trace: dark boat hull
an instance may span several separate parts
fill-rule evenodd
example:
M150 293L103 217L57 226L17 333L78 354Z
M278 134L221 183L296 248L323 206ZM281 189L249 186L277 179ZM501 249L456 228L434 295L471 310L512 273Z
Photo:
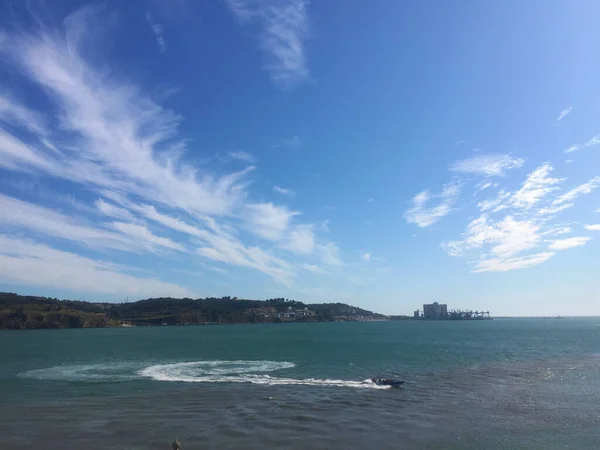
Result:
M372 378L371 381L375 384L382 386L398 387L405 383L401 380L382 378L376 377L378 378Z

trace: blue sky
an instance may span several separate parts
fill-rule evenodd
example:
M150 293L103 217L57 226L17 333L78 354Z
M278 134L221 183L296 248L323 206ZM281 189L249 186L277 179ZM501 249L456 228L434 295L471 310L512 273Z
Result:
M133 2L4 2L0 11L0 290L88 300L122 301L157 296L234 296L259 299L283 296L309 302L342 301L385 313L409 313L425 302L447 302L450 308L485 309L496 315L600 314L599 256L600 244L600 52L599 4L595 2L476 2L412 4L384 1L219 0L202 2L157 0Z

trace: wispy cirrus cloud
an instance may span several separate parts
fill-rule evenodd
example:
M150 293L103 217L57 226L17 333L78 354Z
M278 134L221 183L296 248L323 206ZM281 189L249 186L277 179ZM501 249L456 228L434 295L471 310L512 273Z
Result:
M204 217L204 227L192 224L158 211L152 205L141 205L138 209L145 217L172 230L197 238L200 246L196 249L196 253L210 260L239 267L255 269L266 274L283 283L289 283L294 276L293 265L256 246L248 246L242 243L231 231L220 225L212 218Z
M126 251L139 251L144 249L143 245L119 233L110 230L98 228L90 222L65 215L51 209L0 194L0 223L5 227L13 227L18 230L28 230L35 233L76 242L88 247Z
M151 249L157 247L161 247L182 252L186 251L185 247L182 244L175 242L170 238L158 236L152 233L145 225L132 223L120 222L112 222L109 226L127 236L131 237L136 242L146 246Z
M572 203L567 203L557 206L550 206L542 208L537 211L538 215L553 215L561 212L574 206L576 204Z
M295 195L294 191L293 191L290 189L275 185L272 190L280 194L292 197Z
M558 118L557 116L556 122L559 122L564 119L567 115L571 113L572 109L572 107L570 106L564 109L560 112Z
M48 125L42 115L28 108L15 98L11 98L10 94L0 92L0 123L3 123L7 125L18 124L34 132L40 137L42 143L44 138L49 132L47 128Z
M545 197L551 193L559 189L557 185L563 182L565 178L554 178L549 175L554 169L550 163L544 163L529 174L519 190L511 197L511 205L518 208L530 208L538 203Z
M340 255L340 251L337 245L333 242L329 242L322 245L318 245L317 249L319 252L322 263L331 266L342 266L343 264Z
M13 45L0 49L4 56L22 70L30 81L44 88L53 104L62 129L70 133L70 146L61 148L65 155L60 160L45 148L25 144L17 137L4 132L0 136L0 166L19 171L41 170L55 176L88 185L126 192L148 198L192 212L215 214L227 214L240 202L244 192L244 183L240 181L252 168L219 177L208 174L199 175L195 167L185 164L179 159L184 143L176 138L181 117L157 104L137 87L93 68L84 58L85 50L79 40L88 22L98 18L98 9L85 8L73 14L65 22L67 31L64 40L51 33L11 36Z
M544 263L553 257L556 254L552 252L544 252L526 256L510 258L492 258L480 261L476 264L473 270L474 273L487 272L503 272L528 268Z
M553 225L551 220L561 212L574 206L577 198L582 195L588 194L600 184L600 178L596 177L588 182L573 188L563 194L558 194L566 178L558 178L551 176L554 169L550 163L543 163L527 175L520 188L514 191L500 190L496 196L477 203L482 215L468 224L460 240L445 242L441 246L451 257L464 256L475 261L473 272L506 271L532 267L550 259L560 250L585 245L590 239L585 237L573 237L561 239L544 240L544 236L554 236L572 233L572 228L562 225Z
M516 219L511 216L506 217L500 221L495 221L489 218L486 214L482 214L479 218L475 219L469 223L463 236L465 238L461 241L452 241L443 245L454 256L459 256L472 249L481 249L485 246L490 246L489 251L496 256L506 258L511 257L521 252L535 247L540 239L539 233L540 227L534 221L524 221Z
M316 246L315 237L314 226L310 225L296 225L289 233L286 238L281 244L280 246L285 249L298 254L311 254Z
M552 203L552 206L561 205L565 203L574 201L578 196L589 194L599 186L600 186L600 177L595 177L588 182L580 185L572 189L566 193L556 198Z
M2 93L0 104L1 122L9 125L0 129L0 168L23 176L40 175L63 180L96 197L94 204L74 215L65 215L46 207L4 196L0 200L5 203L0 222L9 229L27 230L35 235L66 240L103 252L123 252L182 253L186 256L256 270L284 283L290 283L303 262L283 258L308 256L318 248L320 258L333 265L342 264L336 243L320 243L314 226L291 222L298 213L282 205L252 202L249 191L253 166L237 172L216 173L203 166L192 164L186 154L188 142L180 136L179 125L183 117L164 107L141 86L134 84L115 67L105 71L106 65L99 56L91 63L87 46L94 45L93 27L88 24L104 21L103 8L82 8L64 20L64 32L43 26L35 31L6 34L12 46L0 46L2 62L21 75L25 82L38 88L43 98L43 106L26 104L10 93ZM279 3L272 3L264 13L268 24L275 27L293 18L293 13ZM252 156L241 151L229 156L252 164ZM249 230L256 238L250 246L244 242L243 230ZM274 255L282 249L286 250L285 257ZM282 15L281 22L274 21L277 14ZM271 29L269 33L286 32Z
M236 160L250 163L254 163L256 162L256 158L251 154L247 152L241 151L236 151L234 152L229 152L227 155L226 159L229 160Z
M133 214L129 210L105 201L104 199L100 198L95 203L96 206L101 213L107 216L113 217L119 219L129 221L134 221L135 219Z
M0 234L0 282L2 283L70 290L74 292L87 292L101 299L98 295L131 296L139 298L158 296L163 297L197 297L199 294L173 283L168 283L152 278L139 277L127 273L127 267L114 265L110 262L83 257L73 253L57 250L43 244L36 243L30 240Z
M585 225L584 228L589 231L600 231L600 224L595 224L591 225Z
M309 264L307 263L303 265L304 269L315 274L328 275L330 274L330 272L317 265L313 264Z
M256 235L271 241L278 241L283 238L293 217L300 214L285 207L275 205L272 203L262 203L258 204L250 204L245 206L244 215L247 229Z
M371 254L367 252L361 254L361 259L362 259L367 262L371 260Z
M490 177L491 176L504 176L506 170L523 167L524 160L520 158L513 158L506 154L489 154L487 155L478 155L464 160L458 161L450 166L451 171L469 174L477 174Z
M600 144L600 135L596 135L591 138L583 144L582 145L576 144L574 144L570 146L566 149L564 151L565 154L571 153L578 150L593 146Z
M151 13L147 11L146 15L146 19L156 39L160 53L165 52L167 48L166 43L164 37L164 25L156 23Z
M412 200L412 207L404 213L405 220L409 223L413 223L420 227L428 227L434 224L451 212L460 192L460 188L458 184L454 183L450 183L445 185L441 193L437 196L433 196L427 191L423 191L415 196ZM437 204L433 206L428 206L432 200L438 200Z
M513 194L504 190L500 190L495 198L487 199L482 201L477 204L478 208L483 212L490 210L496 212L507 207L506 202Z
M241 22L257 21L261 25L260 40L260 46L267 57L266 69L269 73L273 82L280 87L289 88L307 80L309 76L304 44L309 32L307 8L309 2L305 0L225 0L230 9Z
M578 247L585 245L592 238L588 237L572 237L570 238L560 239L551 241L548 247L551 250L559 251L562 250Z
M569 234L573 231L571 227L567 226L556 226L558 227L553 227L540 234L543 236L556 236L560 235Z
M296 148L301 147L304 141L304 138L296 135L290 137L281 139L280 141L273 145L271 145L271 148L275 149L276 148L285 147Z

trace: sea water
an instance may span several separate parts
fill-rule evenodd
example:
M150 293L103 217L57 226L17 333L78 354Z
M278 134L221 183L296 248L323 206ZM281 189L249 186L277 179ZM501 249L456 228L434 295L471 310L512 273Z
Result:
M186 449L401 449L507 449L600 448L600 318L556 320L526 319L458 322L427 322L317 323L53 330L0 332L0 449L168 449L176 436ZM379 387L368 380L375 375L403 379L406 383L400 388Z

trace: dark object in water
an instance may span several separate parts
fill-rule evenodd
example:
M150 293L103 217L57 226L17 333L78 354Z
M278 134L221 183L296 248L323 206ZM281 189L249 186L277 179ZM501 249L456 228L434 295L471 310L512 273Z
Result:
M380 377L375 377L370 380L375 384L379 385L384 386L398 387L404 383L404 381L399 380Z
M180 450L182 448L180 442L179 443L178 439L174 439L176 440L172 443L172 446L173 450Z

